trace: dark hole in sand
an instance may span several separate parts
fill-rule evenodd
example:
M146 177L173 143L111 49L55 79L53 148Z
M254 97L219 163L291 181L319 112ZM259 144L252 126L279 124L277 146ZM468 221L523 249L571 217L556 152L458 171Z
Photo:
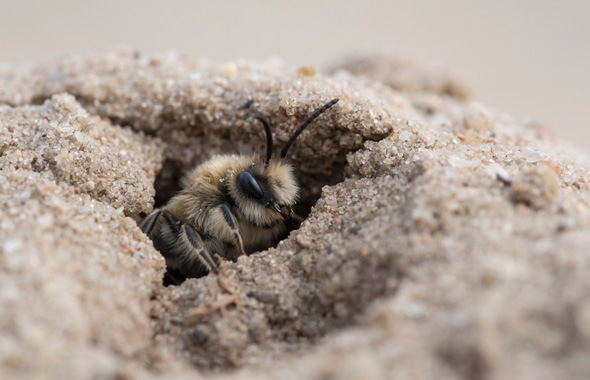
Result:
M343 164L333 171L336 175L331 176L315 175L306 175L301 173L296 170L296 176L300 186L301 196L299 201L293 209L296 214L304 219L308 216L312 208L320 197L322 187L326 185L334 185L340 182L344 179ZM181 191L180 181L187 171L189 171L193 168L188 169L178 162L173 160L166 160L159 174L157 175L154 186L156 191L154 208L159 208L165 206L174 195ZM286 238L292 231L297 230L301 224L294 219L287 220L287 233L284 238ZM167 276L164 276L164 285L170 285L166 280ZM198 162L194 167L199 166Z

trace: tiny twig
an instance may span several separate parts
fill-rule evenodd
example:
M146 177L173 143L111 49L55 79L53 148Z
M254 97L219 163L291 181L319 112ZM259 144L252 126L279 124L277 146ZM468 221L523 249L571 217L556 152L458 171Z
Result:
M205 306L200 306L189 309L185 314L185 318L200 317L211 313L219 309L223 309L233 303L237 304L238 300L237 296L232 294L221 299L211 303Z

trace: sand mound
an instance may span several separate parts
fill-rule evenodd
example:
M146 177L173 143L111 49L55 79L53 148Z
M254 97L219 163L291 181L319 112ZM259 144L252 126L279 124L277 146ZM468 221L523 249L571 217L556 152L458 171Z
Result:
M589 176L582 156L560 145L542 125L527 125L470 100L465 85L441 69L378 51L336 61L322 74L274 61L213 64L169 54L146 55L121 49L52 61L0 67L0 219L0 339L0 377L97 378L401 378L474 379L583 378L590 376L590 291ZM162 287L163 261L129 216L152 209L154 177L159 203L174 193L180 175L211 154L264 149L264 133L248 115L258 111L270 119L278 146L313 109L336 96L342 100L303 134L289 154L303 186L303 206L313 207L305 223L275 248L221 265L220 274L189 280L178 287Z

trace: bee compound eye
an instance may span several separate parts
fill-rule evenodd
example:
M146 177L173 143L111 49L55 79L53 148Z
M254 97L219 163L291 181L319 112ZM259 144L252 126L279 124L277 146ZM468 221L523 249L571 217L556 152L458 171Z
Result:
M260 185L257 180L253 177L251 173L244 171L238 176L238 181L242 188L252 197L259 200L263 198L264 194L262 189Z

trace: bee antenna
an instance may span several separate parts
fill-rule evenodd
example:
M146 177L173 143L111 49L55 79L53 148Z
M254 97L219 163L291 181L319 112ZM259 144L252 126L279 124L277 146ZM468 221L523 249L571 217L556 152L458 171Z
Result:
M293 143L306 127L314 121L318 117L327 110L339 101L339 98L335 98L318 109L306 120L302 123L289 139L285 145L282 149L280 153L280 158L285 158L288 150Z
M273 145L273 141L272 134L269 123L266 118L265 118L260 114L256 114L252 116L254 117L254 118L261 122L264 127L266 133L267 143L267 152L266 156L265 167L268 167L272 156Z

